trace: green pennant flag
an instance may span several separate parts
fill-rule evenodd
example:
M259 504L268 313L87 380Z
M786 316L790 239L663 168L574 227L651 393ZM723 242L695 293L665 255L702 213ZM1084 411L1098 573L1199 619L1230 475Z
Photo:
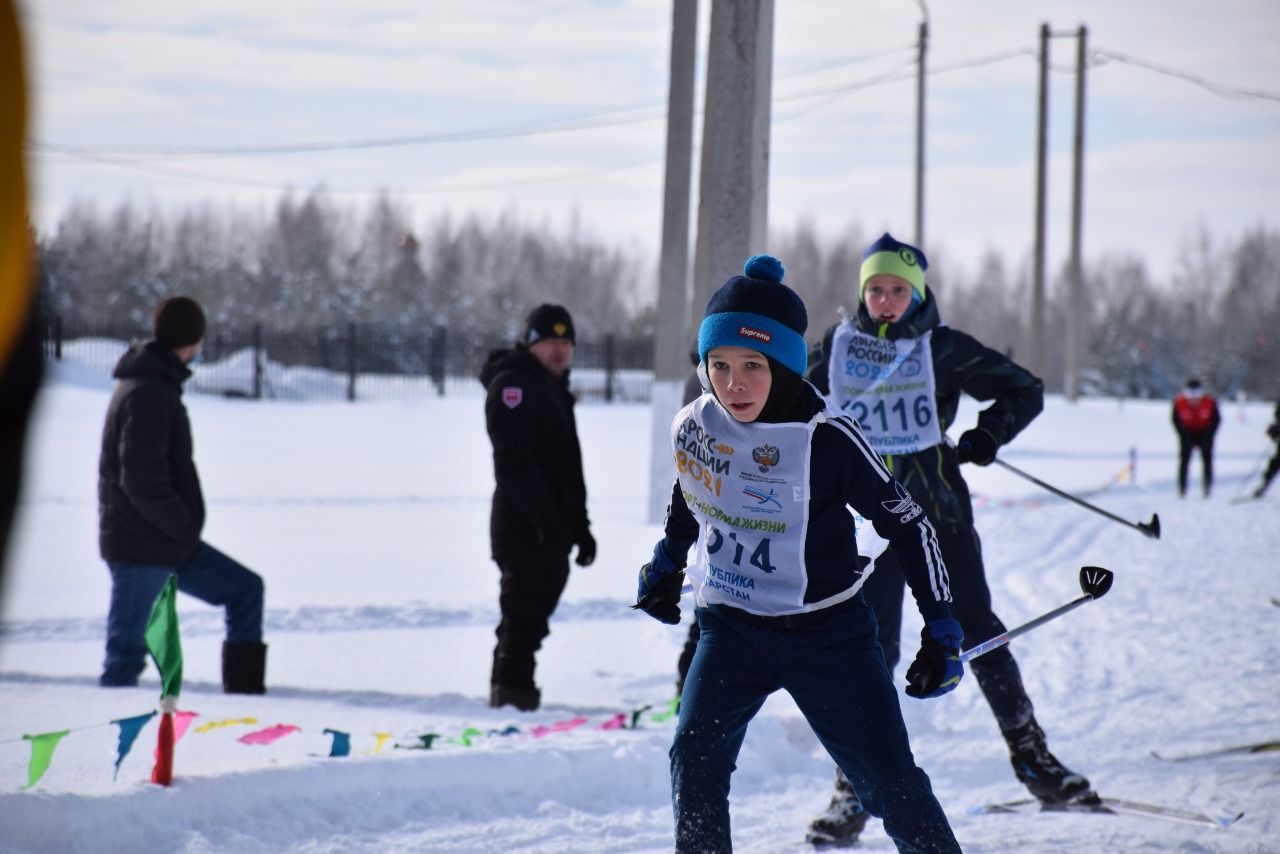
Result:
M28 773L29 779L25 789L29 789L34 786L47 770L51 762L53 753L62 737L68 734L68 730L33 735L23 735L23 740L28 740L33 744Z
M157 597L150 615L145 633L146 645L160 672L162 680L161 700L172 697L177 697L181 690L183 667L183 661L176 610L176 575L170 575L163 589Z

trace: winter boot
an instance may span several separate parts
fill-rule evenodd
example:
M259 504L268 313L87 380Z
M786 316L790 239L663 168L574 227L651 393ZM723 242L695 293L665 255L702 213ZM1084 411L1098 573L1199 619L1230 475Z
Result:
M540 704L540 691L536 687L528 688L505 686L494 682L490 687L489 704L490 708L498 708L508 705L514 706L518 711L534 711L538 709Z
M1012 765L1018 780L1026 786L1033 796L1045 803L1059 803L1073 801L1086 801L1098 798L1085 777L1067 768L1048 750L1043 732L1034 719L1024 725L1005 732L1004 736L1009 746Z
M222 651L222 672L224 692L230 694L265 694L265 661L267 646L262 643L240 643L224 641Z
M500 642L494 652L489 704L494 709L510 704L520 711L534 711L540 706L540 692L534 681L535 665L533 651L526 649L519 649L508 643Z
M863 808L847 777L837 768L835 789L828 808L811 822L806 834L806 841L818 848L832 848L853 847L870 816Z

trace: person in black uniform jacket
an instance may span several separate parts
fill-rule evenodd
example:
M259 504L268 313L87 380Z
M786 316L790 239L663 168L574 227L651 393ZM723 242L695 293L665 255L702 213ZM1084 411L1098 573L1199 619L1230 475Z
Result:
M113 373L118 382L106 414L99 465L99 546L112 575L105 662L100 684L105 687L134 687L146 664L145 630L155 601L170 576L176 576L178 590L226 610L226 632L222 660L223 689L228 693L264 694L266 645L262 642L264 587L261 577L201 540L206 508L194 460L190 422L181 398L183 383L192 375L188 365L199 352L205 335L205 316L198 303L189 297L177 296L160 301L153 315L154 339L134 344L121 358Z
M828 329L810 360L809 380L840 410L856 418L874 448L934 521L943 557L954 581L955 600L952 609L970 646L1006 631L994 612L968 490L960 464L987 465L1043 408L1043 382L1003 355L942 322L934 293L926 286L927 261L922 251L885 234L865 251L860 271L859 303L855 315ZM971 669L1005 739L1017 778L1042 802L1058 802L1095 798L1087 778L1065 767L1049 750L1009 646L972 660ZM879 620L879 639L890 670L898 663L904 583L898 555L891 549L881 555L863 591ZM849 844L867 818L847 780L837 772L836 792L829 807L810 827L810 840L819 844ZM946 431L954 425L961 393L990 404L979 413L975 426L961 433L954 448L946 439Z
M569 312L560 305L542 304L529 313L522 338L513 348L491 351L479 376L487 391L485 406L486 425L493 448L495 481L490 523L491 553L501 572L499 605L501 613L491 672L490 707L512 705L523 712L538 709L541 694L534 681L535 654L550 631L548 623L568 580L570 548L577 546L576 564L586 567L595 559L596 543L590 531L580 449L568 377L574 353L575 331Z

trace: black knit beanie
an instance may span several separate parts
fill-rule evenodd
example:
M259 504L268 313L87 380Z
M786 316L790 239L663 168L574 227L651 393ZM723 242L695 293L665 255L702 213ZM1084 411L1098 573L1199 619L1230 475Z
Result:
M180 349L203 341L206 330L206 321L204 313L199 304L192 298L185 296L176 296L160 301L153 314L153 334L157 342L170 349Z
M541 304L532 310L526 319L522 342L527 345L546 338L560 338L575 342L575 331L572 319L568 311L562 306L554 304Z

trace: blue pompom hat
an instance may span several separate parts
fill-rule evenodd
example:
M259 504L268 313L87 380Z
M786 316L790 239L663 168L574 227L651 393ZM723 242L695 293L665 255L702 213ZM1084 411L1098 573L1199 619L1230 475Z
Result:
M769 255L755 255L744 266L744 275L731 277L709 299L698 334L698 356L705 363L709 350L722 346L736 346L750 348L770 357L803 378L807 367L807 347L803 336L807 328L807 312L801 298L790 288L782 284L784 269L779 259Z

